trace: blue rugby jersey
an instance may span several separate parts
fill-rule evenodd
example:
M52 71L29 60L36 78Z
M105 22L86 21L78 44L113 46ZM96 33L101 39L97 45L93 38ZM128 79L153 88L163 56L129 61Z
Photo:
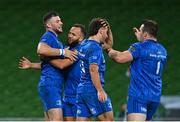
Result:
M62 86L62 84L64 79L64 75L63 71L57 68L56 68L53 66L47 61L43 59L41 59L42 63L41 64L41 75L39 83L39 86L43 86L54 85ZM41 43L46 43L48 45L53 48L60 48L62 49L63 47L62 43L58 40L57 36L52 32L50 31L48 31L41 37L40 42ZM47 58L54 58L52 59L59 58L65 58L62 56L52 56Z
M104 86L105 82L104 78L105 68L105 61L103 53L103 50L100 43L99 43L94 40L85 40L83 44L82 42L81 48L79 52L79 57L81 61L81 76L80 83L79 83L77 92L80 93L82 93L90 91L96 91L96 90L91 79L89 68L91 64L97 64L99 67L99 73L101 85ZM91 86L90 89L87 89L86 85L87 86Z
M139 42L132 44L130 48L129 47L129 52L131 53L133 57L133 62L132 60L130 69L131 73L131 77L130 82L128 95L142 100L143 101L149 100L152 101L159 102L160 100L161 93L162 89L162 81L161 77L165 63L166 63L167 56L167 52L165 48L160 44L157 42L153 40L146 40L143 42Z
M78 85L80 81L81 71L80 65L80 61L78 58L74 63L65 70L65 76L64 91L64 95L67 96L75 97L76 96L77 88ZM75 50L79 51L81 46L81 44L83 41L82 42L70 47L70 50Z

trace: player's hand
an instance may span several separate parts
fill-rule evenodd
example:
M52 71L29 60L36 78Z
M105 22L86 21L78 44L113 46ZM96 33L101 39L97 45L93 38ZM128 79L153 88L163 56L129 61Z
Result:
M27 58L23 57L22 57L19 62L19 68L22 69L30 69L31 67L31 63Z
M63 49L65 50L65 52L64 56L72 60L73 61L74 61L78 58L77 57L78 52L76 51L72 51L67 48Z
M106 38L104 43L102 45L103 49L107 50L106 49L112 48L113 44L113 37L112 32L110 26L109 27L108 31L107 34L108 32L108 37Z
M133 33L134 32L137 39L140 40L140 32L135 26L133 29Z
M98 91L97 96L98 94L98 100L101 102L105 102L107 99L107 95L104 90L100 90L102 91Z

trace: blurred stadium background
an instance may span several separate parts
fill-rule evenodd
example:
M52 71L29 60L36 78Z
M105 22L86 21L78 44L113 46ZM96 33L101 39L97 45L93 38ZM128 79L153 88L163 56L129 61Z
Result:
M138 26L141 20L147 18L156 20L159 24L160 27L159 40L168 50L168 61L164 71L163 80L163 96L165 96L164 101L156 114L155 120L178 119L180 116L178 108L180 108L180 103L176 103L180 100L175 99L175 110L164 106L167 104L166 96L175 96L176 99L180 94L180 82L179 84L180 76L180 54L179 42L180 34L180 0L110 0L54 0L0 0L0 25L1 29L0 38L0 53L1 57L0 64L0 116L1 120L5 120L9 118L30 118L36 120L43 117L43 110L37 92L37 88L40 72L38 71L29 70L25 71L18 69L18 64L19 60L23 55L33 61L40 61L36 53L36 49L40 36L45 32L42 23L42 16L50 10L54 10L58 11L64 24L63 26L64 32L59 36L65 43L68 31L73 23L81 23L87 26L90 20L95 17L102 17L107 19L111 24L114 37L114 48L118 50L126 50L130 44L135 42L136 39L132 31L133 26ZM121 112L119 107L126 102L127 90L129 82L129 78L125 75L129 64L117 64L110 60L106 55L107 70L106 73L106 89L112 100L114 109L114 113L117 118ZM175 98L170 97L170 101Z

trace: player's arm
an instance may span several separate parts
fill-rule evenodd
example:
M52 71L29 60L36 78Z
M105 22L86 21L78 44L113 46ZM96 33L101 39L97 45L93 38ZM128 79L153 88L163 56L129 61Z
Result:
M56 67L60 69L64 69L71 65L72 63L73 65L73 61L67 58L68 59L54 59L49 61L51 65L52 64L55 68Z
M108 54L110 58L114 60L114 61L118 63L122 63L131 62L133 59L133 57L131 53L127 50L122 52L115 50L111 48L109 49L108 50Z
M41 56L57 56L64 55L66 57L72 59L70 60L75 60L76 58L77 52L76 52L69 50L68 49L68 48L63 49L59 49L53 48L49 46L45 43L40 42L38 45L37 50L37 54Z
M22 57L19 62L19 68L22 69L37 69L37 70L41 69L41 63L33 63L28 59L24 57Z
M99 68L97 64L90 64L90 71L91 79L93 83L93 84L95 87L97 91L98 95L99 102L100 100L102 102L107 100L107 96L103 88L102 87L100 80L99 71L98 70Z

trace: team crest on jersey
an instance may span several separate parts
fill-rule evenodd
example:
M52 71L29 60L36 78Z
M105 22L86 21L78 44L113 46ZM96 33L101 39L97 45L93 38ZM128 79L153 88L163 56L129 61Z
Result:
M136 49L135 47L131 46L130 45L130 50L134 52Z

